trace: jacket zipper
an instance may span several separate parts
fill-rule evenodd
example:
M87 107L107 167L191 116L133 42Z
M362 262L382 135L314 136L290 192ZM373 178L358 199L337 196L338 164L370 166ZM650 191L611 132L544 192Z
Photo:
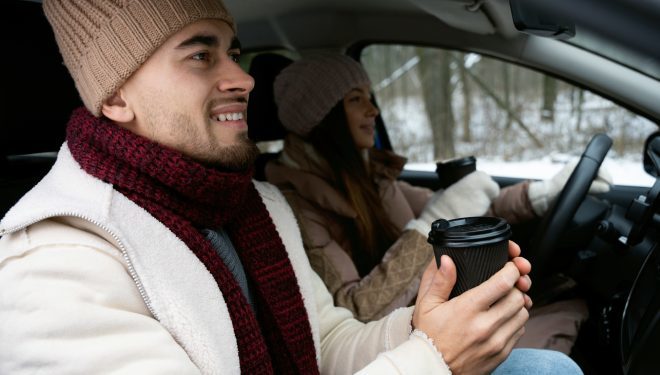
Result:
M134 282L137 287L140 294L148 309L155 319L159 321L158 315L154 310L149 299L128 255L127 250L117 235L105 225L95 220L83 215L69 212L62 213L50 214L13 228L5 229L0 228L0 236L15 232L36 223L50 218L64 216L80 218L91 223L100 228L111 236L120 250L128 268L129 273Z

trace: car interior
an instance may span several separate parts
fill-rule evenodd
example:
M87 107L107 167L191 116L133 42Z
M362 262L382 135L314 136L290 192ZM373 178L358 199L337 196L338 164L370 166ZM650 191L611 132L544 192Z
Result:
M657 250L660 235L660 114L660 52L656 43L660 38L660 8L644 4L622 6L623 1L607 2L592 0L542 2L534 0L282 0L265 2L257 0L224 0L238 24L246 70L254 77L256 84L248 106L249 138L264 146L255 166L255 179L264 180L264 164L277 157L279 149L266 146L283 139L286 133L278 118L271 85L280 70L297 57L313 51L325 50L340 52L361 60L365 50L373 45L413 45L476 53L543 73L595 92L656 126L637 152L651 181L648 186L616 184L605 194L586 195L600 165L617 146L609 135L597 134L580 146L580 162L556 202L543 218L514 227L514 239L520 243L533 265L535 285L540 290L557 282L557 274L575 279L576 286L560 294L535 296L540 300L580 296L587 301L591 318L583 325L571 356L586 374L633 374L660 373L660 359L656 354L660 344L660 255ZM40 1L10 0L0 2L4 44L11 55L5 59L0 146L0 216L47 173L65 137L65 127L71 111L82 104L60 56L50 27L42 11ZM604 54L580 47L575 40L583 32L625 45L639 64L622 63ZM434 171L405 169L399 178L415 185L438 189L440 183ZM394 149L386 117L381 115L377 120L378 148ZM503 187L522 181L520 176L492 176ZM375 92L375 102L385 107Z

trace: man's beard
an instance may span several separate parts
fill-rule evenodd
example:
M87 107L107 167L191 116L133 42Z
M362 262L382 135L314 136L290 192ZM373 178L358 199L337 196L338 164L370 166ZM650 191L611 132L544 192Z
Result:
M160 112L151 112L149 127L151 133L149 138L158 142L157 133L167 131L180 141L176 144L167 146L205 165L232 171L243 171L252 166L260 152L256 144L247 137L247 131L234 145L224 146L210 141L201 134L190 117L177 113L164 114ZM162 127L165 122L168 126Z
M260 151L254 142L245 137L239 144L234 145L217 149L215 155L211 155L207 158L202 158L200 161L208 165L215 167L232 171L242 171L253 165Z

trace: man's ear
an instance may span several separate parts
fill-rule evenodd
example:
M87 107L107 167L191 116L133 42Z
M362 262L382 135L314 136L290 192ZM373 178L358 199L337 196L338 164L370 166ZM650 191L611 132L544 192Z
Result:
M135 114L124 97L122 90L121 89L103 102L102 109L103 115L113 121L120 124L127 124L131 122L135 119Z

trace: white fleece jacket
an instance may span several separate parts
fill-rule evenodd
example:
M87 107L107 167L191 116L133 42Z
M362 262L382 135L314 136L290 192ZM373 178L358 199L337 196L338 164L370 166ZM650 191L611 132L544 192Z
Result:
M237 345L226 303L212 276L181 240L144 210L103 182L85 173L74 160L65 144L60 151L56 164L46 177L13 207L0 224L0 374L80 374L103 373L148 374L240 374ZM377 374L396 373L422 374L447 373L446 366L428 341L408 333L412 309L400 309L379 321L366 324L354 320L348 310L334 306L330 294L308 263L294 216L278 189L268 184L254 182L288 251L310 322L321 373L348 374L363 368L361 372Z

